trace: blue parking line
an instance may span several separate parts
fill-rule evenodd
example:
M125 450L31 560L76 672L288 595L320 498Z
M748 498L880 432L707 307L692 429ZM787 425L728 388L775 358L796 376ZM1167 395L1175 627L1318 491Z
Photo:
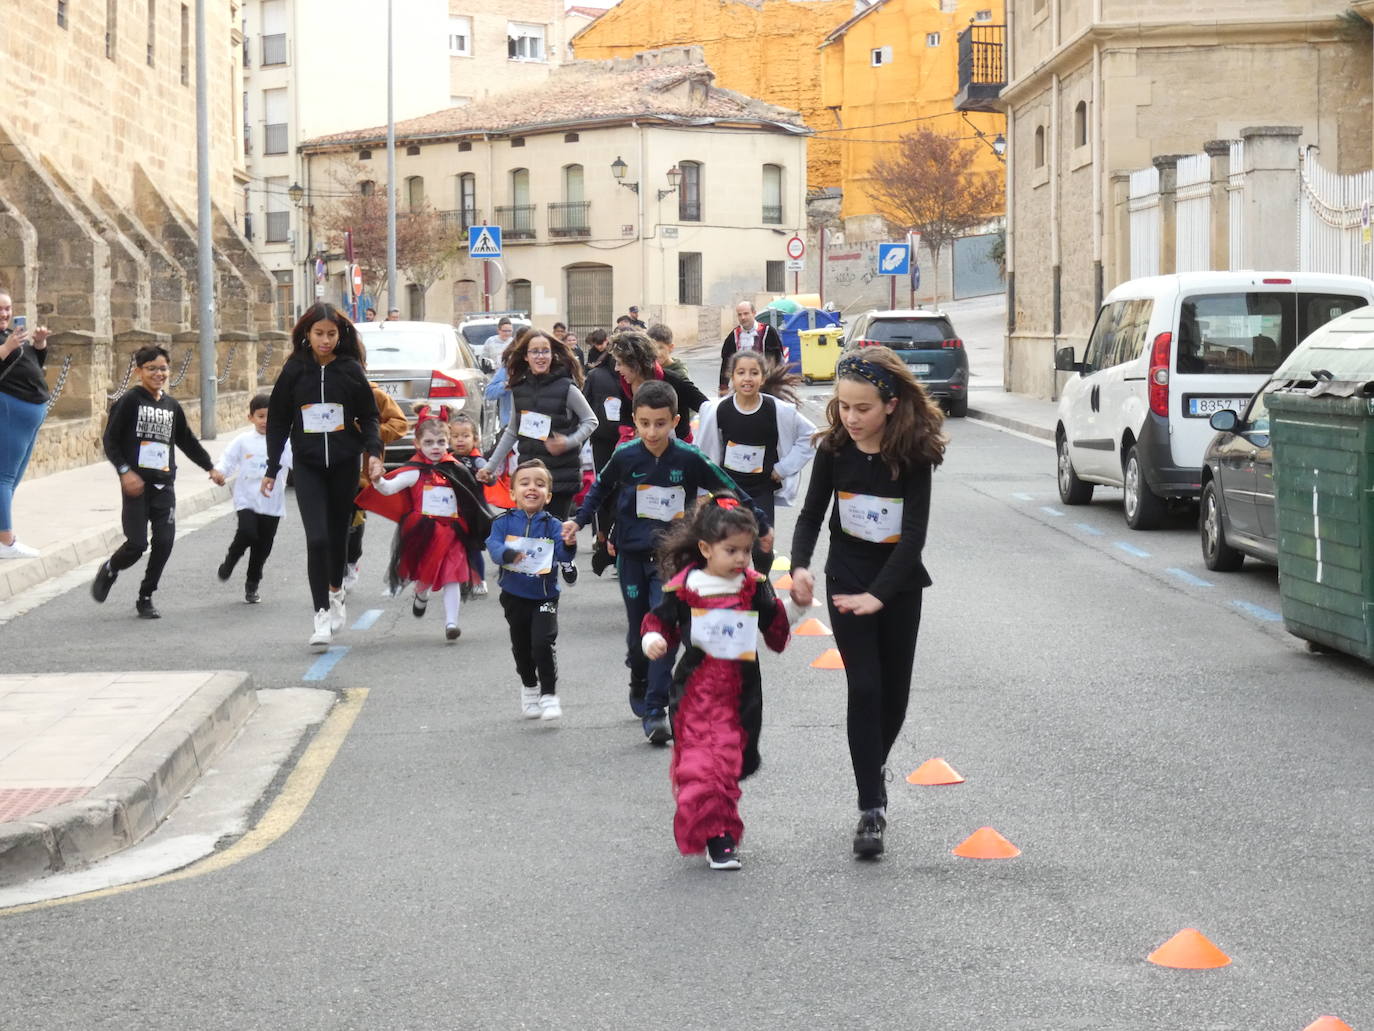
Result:
M322 681L334 667L350 650L348 646L330 646L327 651L316 660L303 676L303 680L309 682Z
M1056 517L1062 517L1065 513L1050 506L1041 506L1041 510L1047 514Z
M1149 558L1151 554L1135 546L1123 541L1115 541L1113 546L1122 551L1135 557L1142 558Z
M1074 526L1089 535L1096 536L1100 536L1105 535L1103 531L1089 524L1079 522Z
M1205 580L1185 570L1177 568L1169 568L1166 572L1193 586L1202 587L1211 587L1215 585L1210 582Z
M364 612L355 622L352 627L353 630L357 631L370 629L383 614L383 610L377 609L372 609Z
M1231 604L1246 613L1266 622L1280 622L1283 618L1281 614L1250 602L1239 600L1233 600Z
M1031 494L1018 492L1011 494L1012 497L1022 501L1028 502L1033 500L1033 496Z

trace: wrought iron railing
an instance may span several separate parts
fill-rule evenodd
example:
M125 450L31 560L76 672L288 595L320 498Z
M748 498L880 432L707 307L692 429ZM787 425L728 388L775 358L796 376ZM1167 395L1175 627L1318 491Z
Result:
M262 40L263 57L261 64L264 66L286 64L287 57L286 35L282 33L277 34L263 35Z
M557 237L582 236L590 236L590 200L576 202L556 202L548 204L548 225L549 235Z
M501 227L504 238L511 240L531 240L536 238L535 216L537 205L525 204L522 205L498 206L494 209L497 221Z

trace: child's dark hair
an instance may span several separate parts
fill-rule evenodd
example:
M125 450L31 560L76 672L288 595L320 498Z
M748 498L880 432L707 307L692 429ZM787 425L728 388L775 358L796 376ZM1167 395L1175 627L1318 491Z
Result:
M646 381L655 378L658 364L658 352L655 343L642 331L635 329L617 330L610 338L609 350L614 359L633 370L639 378Z
M466 428L471 431L475 444L479 441L480 435L478 427L475 421L468 415L464 413L458 413L453 415L449 421L451 431L455 431L461 428Z
M669 384L661 380L650 380L640 385L635 392L632 403L632 411L637 412L640 408L667 409L674 416L678 414L678 400L676 390Z
M586 335L585 342L589 347L598 345L607 340L608 336L606 331L601 328L595 328Z
M657 344L666 345L672 345L674 341L673 330L666 325L661 323L657 323L646 329L646 335Z
M701 564L702 558L698 543L714 544L737 533L747 532L757 539L758 525L752 510L741 504L735 493L723 490L712 493L703 493L689 518L674 522L663 538L657 552L665 581L693 564Z
M539 459L530 459L519 463L510 478L513 487L516 479L522 471L531 470L541 472L546 486L551 493L553 488L553 478L552 473L548 466Z
M260 393L253 396L249 403L249 412L250 416L260 410L269 408L270 400L270 395L265 393Z
M758 363L763 373L763 380L759 392L769 394L794 406L800 406L801 400L795 389L801 381L800 377L790 372L787 366L776 361L763 352L751 350L733 352L727 364L727 383L732 376L738 363L745 360L752 360Z
M306 310L291 330L292 350L290 358L302 358L310 355L309 332L317 322L328 320L334 323L338 332L338 340L334 354L362 361L358 335L353 323L344 312L332 304L322 301L316 303Z
M446 406L441 406L435 409L422 405L415 409L417 420L412 436L417 445L423 432L432 427L437 427L441 429L446 438L450 435L449 410Z
M146 345L139 348L134 355L135 365L140 367L159 358L170 360L169 350L157 345Z

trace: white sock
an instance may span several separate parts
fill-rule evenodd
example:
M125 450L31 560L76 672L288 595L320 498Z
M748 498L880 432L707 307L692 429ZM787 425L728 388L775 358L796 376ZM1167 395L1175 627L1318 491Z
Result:
M461 600L460 584L446 584L443 588L443 597L446 625L458 625Z

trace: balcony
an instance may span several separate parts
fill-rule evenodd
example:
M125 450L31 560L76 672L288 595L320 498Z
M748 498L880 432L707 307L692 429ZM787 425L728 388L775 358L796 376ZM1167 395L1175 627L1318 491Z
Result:
M578 202L557 202L548 204L548 227L549 235L555 237L587 237L591 235L589 216L591 202L586 201Z
M269 123L265 125L263 154L268 155L288 153L288 125L284 123Z
M1005 25L972 24L958 35L958 92L955 99L955 108L960 111L995 112L999 110L997 101L1006 82L1005 59Z
M484 224L483 214L474 208L458 209L437 211L436 214L445 226L465 233L470 226Z
M781 205L773 205L765 204L762 208L762 222L765 224L781 225L783 221L783 209Z
M266 215L266 228L265 243L281 243L288 242L290 230L290 212L268 211Z
M261 63L264 67L268 66L285 64L287 60L286 33L262 35L262 45L263 57Z
M532 240L536 239L535 217L537 205L525 204L523 205L498 206L494 209L497 223L502 228L503 240L512 241Z

